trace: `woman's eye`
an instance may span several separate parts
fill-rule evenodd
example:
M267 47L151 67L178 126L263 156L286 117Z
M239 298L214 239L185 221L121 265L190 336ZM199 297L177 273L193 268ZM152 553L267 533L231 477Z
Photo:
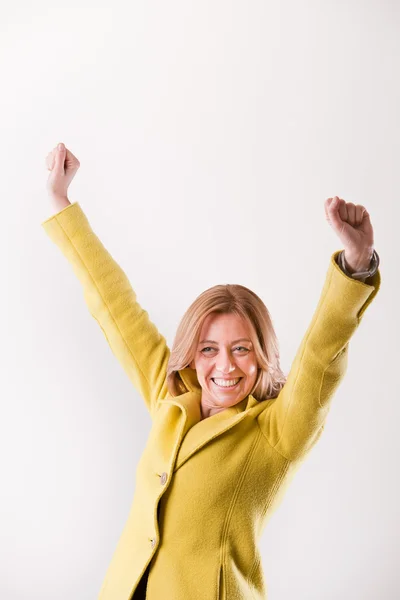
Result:
M210 347L206 347L202 349L202 352L208 353L204 351L211 350L215 350L214 348ZM244 347L237 347L234 349L238 349L243 350L247 352L248 352L248 349Z

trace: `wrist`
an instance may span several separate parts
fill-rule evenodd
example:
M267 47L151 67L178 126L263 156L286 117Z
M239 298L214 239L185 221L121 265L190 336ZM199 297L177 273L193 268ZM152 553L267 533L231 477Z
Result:
M54 209L58 210L59 211L66 207L70 205L71 203L68 198L69 197L63 196L51 196L51 203Z
M361 254L357 254L349 252L344 249L343 254L344 264L346 268L351 274L366 271L370 268L374 249L372 248L365 251Z

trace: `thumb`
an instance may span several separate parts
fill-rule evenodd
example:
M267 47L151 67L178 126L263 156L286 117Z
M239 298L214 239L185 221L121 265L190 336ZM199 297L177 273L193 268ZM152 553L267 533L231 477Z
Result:
M339 208L339 204L336 198L333 198L326 208L326 217L329 223L343 244L345 244L351 234L351 228L346 221L341 218Z
M340 216L338 204L335 198L334 198L331 203L328 209L327 214L329 220L333 228L337 232L342 232L346 224L341 218Z
M65 146L63 143L59 143L55 154L55 163L54 167L56 171L60 172L61 170L64 171L64 167L66 150Z

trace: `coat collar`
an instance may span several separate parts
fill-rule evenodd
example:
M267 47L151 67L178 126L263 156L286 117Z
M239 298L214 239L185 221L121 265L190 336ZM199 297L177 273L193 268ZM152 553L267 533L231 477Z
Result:
M184 416L183 428L180 432L180 446L175 469L179 468L190 456L199 450L207 443L240 422L254 405L262 405L250 394L237 404L202 420L200 408L202 390L197 378L196 370L189 368L179 371L179 375L189 392L174 397L168 396L164 399L160 399L159 403L174 405L180 408Z

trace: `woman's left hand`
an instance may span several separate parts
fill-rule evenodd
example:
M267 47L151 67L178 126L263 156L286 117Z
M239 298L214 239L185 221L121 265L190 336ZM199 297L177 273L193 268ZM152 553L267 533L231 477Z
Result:
M355 205L350 202L346 202L336 196L333 198L328 198L325 202L325 212L327 220L338 236L344 247L344 253L346 264L350 267L353 272L367 270L370 265L370 261L374 248L374 236L369 214L365 207L361 205Z

